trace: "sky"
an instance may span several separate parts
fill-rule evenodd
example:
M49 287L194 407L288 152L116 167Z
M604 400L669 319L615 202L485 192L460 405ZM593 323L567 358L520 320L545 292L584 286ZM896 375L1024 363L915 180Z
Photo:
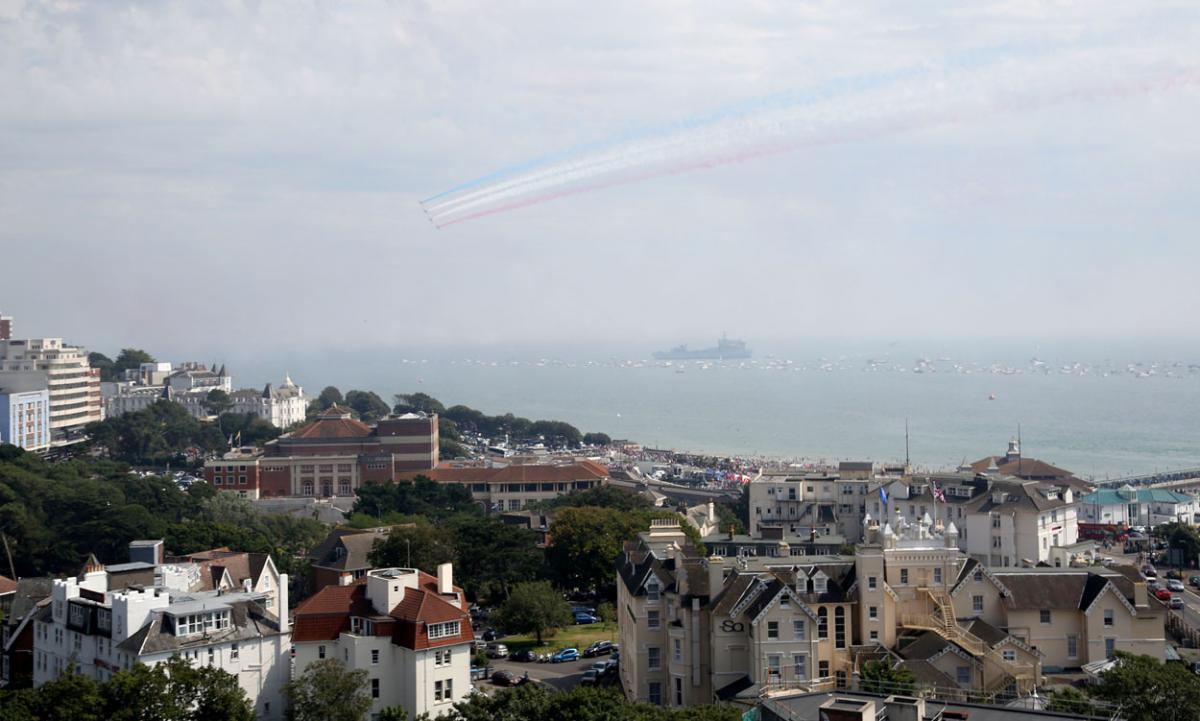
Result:
M949 338L1035 337L1105 339L1194 337L1200 330L1196 199L1200 190L1200 6L1193 2L624 2L92 2L0 0L0 312L16 316L18 335L64 337L109 352L128 345L160 350L234 347L244 353L417 344L704 342L724 331L752 340L916 335ZM937 80L943 68L955 67L964 104L897 129L609 187L436 229L418 201L493 171L589 144L612 142L776 98L915 72ZM1026 101L979 113L971 93L993 94L987 68L1012 70L1003 92ZM879 112L903 116L908 102L900 91ZM681 163L704 153L694 145L679 152Z

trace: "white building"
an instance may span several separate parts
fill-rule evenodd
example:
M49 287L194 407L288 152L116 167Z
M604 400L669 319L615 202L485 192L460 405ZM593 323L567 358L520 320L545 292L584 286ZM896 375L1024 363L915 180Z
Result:
M1138 489L1128 485L1118 489L1101 489L1080 498L1080 520L1085 523L1106 526L1151 526L1172 522L1195 524L1200 507L1194 496L1170 490L1147 488Z
M453 585L451 564L439 565L437 578L415 569L395 568L370 570L365 576L345 586L326 586L295 609L292 639L294 650L294 675L299 676L309 664L325 659L339 659L350 668L368 670L373 717L386 707L402 706L412 719L424 713L437 717L451 710L453 703L466 697L470 688L470 664L472 633L466 599L461 589Z
M255 580L245 579L243 587L223 590L219 580L215 590L189 591L158 585L109 588L113 574L155 568L149 563L134 563L106 568L92 562L79 577L53 581L51 603L39 612L34 625L33 681L35 688L70 670L102 682L138 663L155 666L177 654L197 665L218 667L236 677L260 719L284 719L283 687L289 679L287 621L280 621L280 609L287 608L287 575L277 574L269 560L260 570L256 585L267 585L271 591L254 590ZM205 584L204 573L214 571L211 565L177 564L159 567L155 572L166 581ZM228 580L228 570L219 566L221 579Z
M50 398L45 374L34 371L20 372L0 372L0 442L15 445L29 451L39 451L50 447Z
M260 392L248 388L231 393L232 408L233 412L257 416L268 421L277 427L283 429L306 420L306 415L308 399L304 396L302 387L296 385L286 373L283 384L274 390L270 383Z
M993 481L986 494L968 504L966 522L967 533L966 550L970 556L992 567L1031 566L1041 562L1054 562L1060 558L1053 549L1074 546L1078 540L1078 517L1079 503L1072 488L1048 482L1005 479Z
M197 363L184 363L166 378L166 382L173 392L187 392L221 390L227 393L232 392L232 379L223 365L218 369L214 364L212 368L205 368L203 364Z
M0 340L0 371L38 371L45 375L50 397L50 428L52 432L79 427L91 422L103 420L103 408L98 370L90 368L86 351L82 348L65 345L61 339L55 338Z

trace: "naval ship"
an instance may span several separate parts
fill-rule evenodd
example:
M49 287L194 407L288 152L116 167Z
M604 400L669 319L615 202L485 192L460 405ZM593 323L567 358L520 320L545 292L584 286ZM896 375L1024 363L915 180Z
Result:
M729 339L722 335L715 347L691 350L686 344L675 347L667 351L653 352L653 358L657 360L713 360L746 359L752 357L752 353L746 346L743 340Z

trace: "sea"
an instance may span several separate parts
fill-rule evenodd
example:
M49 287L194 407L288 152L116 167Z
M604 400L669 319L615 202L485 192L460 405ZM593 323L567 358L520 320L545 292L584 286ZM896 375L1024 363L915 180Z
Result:
M1200 466L1200 348L1166 342L1035 343L910 341L850 343L844 341L751 343L753 359L732 361L653 361L652 353L683 341L668 337L658 344L416 346L289 350L227 359L237 387L278 383L286 372L312 396L328 385L377 391L388 402L395 393L427 392L448 406L462 403L489 414L512 413L532 419L552 419L652 447L725 456L768 457L815 463L845 460L902 461L908 455L915 467L950 471L965 462L1004 453L1010 440L1020 436L1024 456L1054 463L1084 477L1098 480Z

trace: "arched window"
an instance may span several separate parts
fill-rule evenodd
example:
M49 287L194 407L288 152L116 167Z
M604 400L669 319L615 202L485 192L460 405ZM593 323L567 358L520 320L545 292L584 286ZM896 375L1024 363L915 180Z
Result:
M835 648L846 648L846 639L845 608L839 605L835 610L834 616L835 620Z
M823 607L818 609L818 621L817 636L818 640L823 640L827 638L828 612L827 608Z

